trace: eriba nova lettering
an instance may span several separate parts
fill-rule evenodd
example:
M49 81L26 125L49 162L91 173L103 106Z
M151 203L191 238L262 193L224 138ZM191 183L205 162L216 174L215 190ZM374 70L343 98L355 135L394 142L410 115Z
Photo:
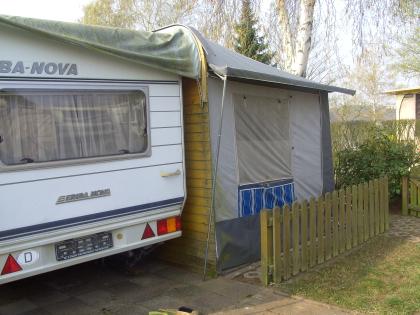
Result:
M64 75L68 76L73 75L78 75L77 64L67 63L43 62L34 62L31 64L26 64L22 61L13 62L8 60L0 60L0 74L23 74L40 75L44 74L51 75Z

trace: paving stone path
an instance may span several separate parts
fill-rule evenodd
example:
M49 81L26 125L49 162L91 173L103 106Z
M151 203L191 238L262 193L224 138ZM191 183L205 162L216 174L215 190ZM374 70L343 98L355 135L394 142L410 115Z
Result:
M0 286L0 315L115 315L147 315L150 310L167 309L174 309L184 305L200 311L201 315L217 313L222 314L314 314L333 315L346 314L346 311L331 306L286 295L272 288L265 288L259 285L249 284L221 277L203 282L200 274L193 273L155 260L142 265L137 275L129 274L108 267L99 261L91 262L29 278Z
M412 216L404 216L398 215L392 214L394 215L390 215L390 228L388 232L388 236L393 236L406 238L409 241L416 243L420 243L420 218Z

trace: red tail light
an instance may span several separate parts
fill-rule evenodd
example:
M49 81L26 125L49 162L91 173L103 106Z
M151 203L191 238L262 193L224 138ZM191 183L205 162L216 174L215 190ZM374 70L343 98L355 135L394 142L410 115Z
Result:
M159 220L157 222L157 233L159 236L178 231L182 230L181 229L181 218L182 217L178 216L177 217L173 217L165 219Z
M20 271L22 270L21 266L19 265L13 256L9 254L9 255L4 266L2 270L1 275L4 275Z
M179 216L175 217L176 221L176 230L179 231L181 230L182 226L181 222L181 218L182 217Z
M143 233L142 240L145 239L147 239L155 236L155 234L149 224L147 222L145 229Z
M168 233L167 226L167 224L166 219L162 219L164 220L158 220L157 223L157 234L159 235L163 235Z

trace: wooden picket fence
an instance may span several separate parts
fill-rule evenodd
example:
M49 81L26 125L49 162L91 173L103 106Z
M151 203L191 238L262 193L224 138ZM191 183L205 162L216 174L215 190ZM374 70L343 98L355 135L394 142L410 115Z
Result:
M287 204L283 208L265 209L260 212L261 232L261 258L262 280L265 286L272 282L278 283L322 263L359 245L376 235L385 232L389 227L389 205L388 178L385 177L329 193L317 198L312 198L308 201L294 202L291 207Z
M420 217L420 177L412 176L402 177L402 215L410 215Z

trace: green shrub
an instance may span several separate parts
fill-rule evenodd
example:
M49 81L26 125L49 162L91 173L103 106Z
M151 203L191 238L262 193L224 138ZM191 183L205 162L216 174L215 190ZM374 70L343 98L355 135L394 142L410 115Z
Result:
M420 161L416 145L416 141L402 140L394 134L389 132L389 128L382 126L377 126L364 141L354 147L347 147L335 153L335 169L336 183L337 187L345 186L362 183L372 179L387 175L389 179L389 188L391 199L400 193L400 187L401 177L409 174L411 168Z

